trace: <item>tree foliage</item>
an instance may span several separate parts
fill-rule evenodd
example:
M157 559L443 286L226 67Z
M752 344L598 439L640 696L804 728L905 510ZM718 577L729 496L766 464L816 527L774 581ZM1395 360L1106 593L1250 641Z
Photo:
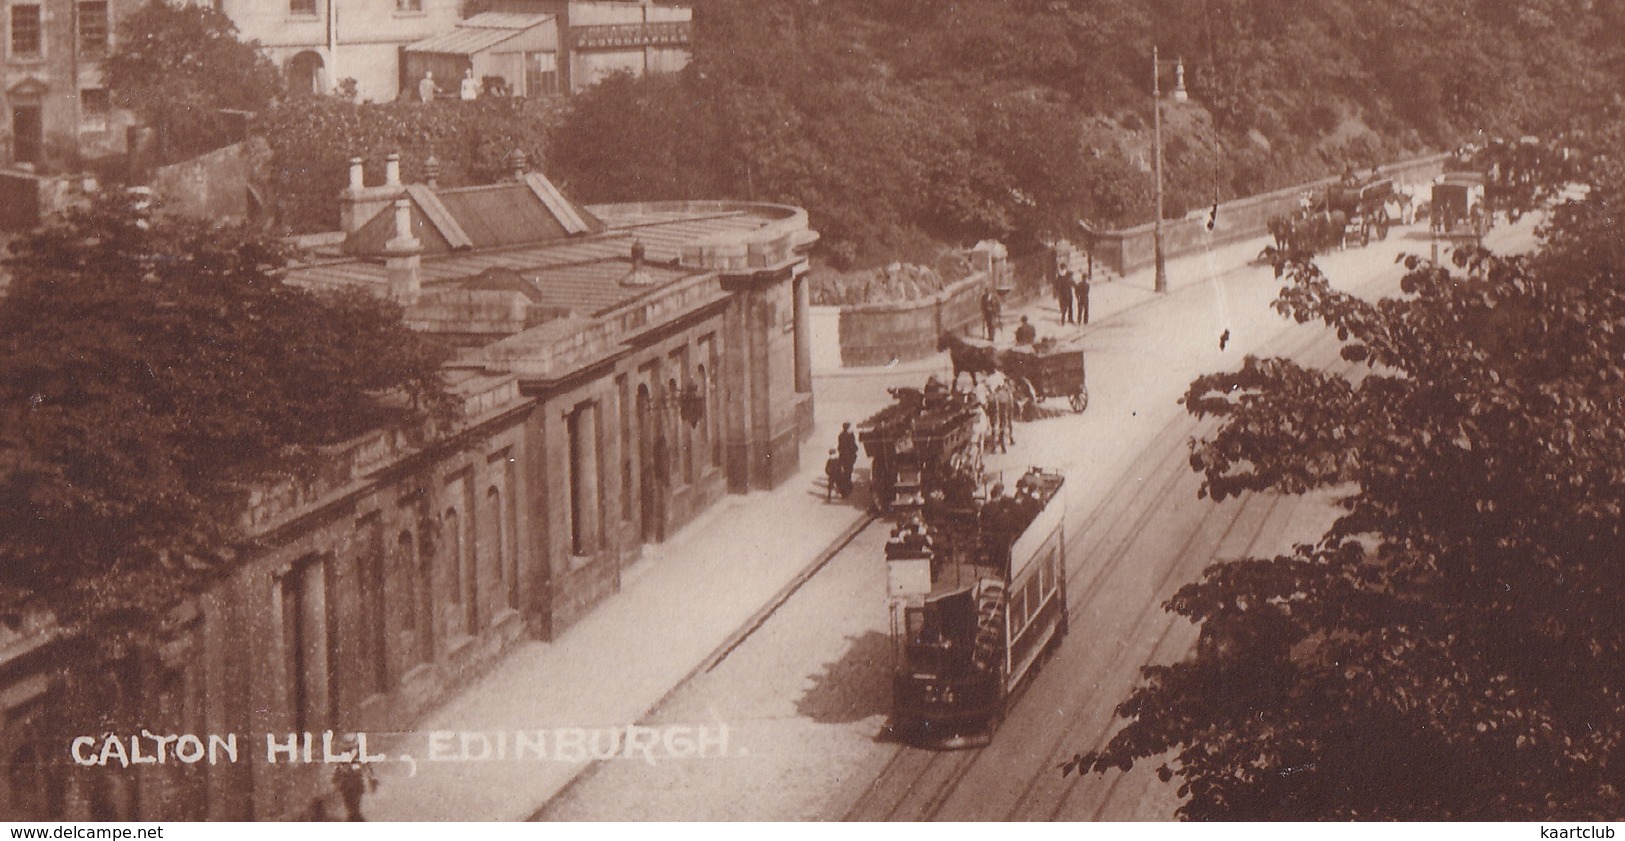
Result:
M1599 166L1591 194L1557 209L1539 252L1519 257L1460 251L1450 266L1407 257L1402 297L1370 302L1337 290L1312 263L1290 263L1278 310L1300 322L1321 321L1338 334L1350 372L1306 368L1291 360L1248 358L1240 370L1198 378L1183 399L1192 415L1222 419L1218 433L1193 444L1191 462L1214 499L1255 491L1292 493L1348 487L1342 518L1316 543L1284 556L1217 564L1171 598L1167 608L1202 625L1198 649L1182 663L1145 669L1145 682L1117 711L1128 723L1104 749L1075 757L1066 770L1103 772L1153 760L1164 778L1181 777L1182 817L1198 819L1612 819L1625 803L1625 558L1619 551L1625 528L1625 298L1621 228L1611 208L1625 195L1625 180Z
M541 169L551 111L545 102L503 97L485 97L472 101L448 100L425 104L401 99L390 103L357 103L340 96L304 96L283 101L259 114L251 129L268 141L272 153L266 177L276 218L284 229L299 233L334 230L339 224L339 195L347 184L348 161L355 156L369 161L369 184L382 183L384 157L393 152L401 153L403 179L421 182L426 161L432 157L440 163L439 183L446 186L488 183L510 175L515 152L524 152L530 169Z
M1450 148L1480 130L1514 136L1546 126L1560 109L1608 87L1604 57L1620 52L1606 37L1609 12L1567 0L1521 4L1518 14L1479 0L1328 0L1311 4L1266 0L985 0L971 4L913 0L698 0L693 64L681 79L618 79L576 100L553 145L553 171L589 201L636 197L777 199L805 206L813 213L826 252L842 263L889 262L900 243L920 234L961 243L985 237L1040 238L1071 230L1076 219L1118 226L1146 221L1151 211L1151 52L1186 60L1191 104L1168 109L1166 206L1175 211L1375 164L1432 146Z
M259 478L295 467L316 448L388 423L416 424L443 415L448 405L438 367L444 353L404 327L395 308L362 296L323 297L283 284L276 274L287 258L280 247L240 229L149 216L120 193L14 244L7 266L14 279L0 310L0 604L49 610L65 626L106 625L110 617L151 615L228 566L246 490Z
M167 158L182 158L214 149L234 139L232 126L242 122L221 113L225 110L256 112L267 106L281 90L280 75L255 42L241 42L234 24L225 14L208 5L171 3L164 0L152 0L120 19L115 51L107 59L103 70L118 104L137 113L158 131L160 153Z

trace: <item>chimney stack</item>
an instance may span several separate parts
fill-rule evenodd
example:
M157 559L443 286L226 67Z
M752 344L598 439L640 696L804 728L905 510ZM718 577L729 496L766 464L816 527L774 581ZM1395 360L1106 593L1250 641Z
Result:
M397 152L391 152L386 159L386 174L385 187L398 187L402 185L400 174L400 154Z
M526 154L523 149L517 149L512 156L514 171L514 180L519 181L524 181L528 168L528 159Z
M441 165L437 158L431 154L424 162L424 179L427 186L432 190L438 189L438 181Z
M417 300L421 290L420 259L423 244L411 232L411 201L403 197L394 201L395 236L385 243L385 266L391 296L402 305L409 306Z
M352 157L349 162L349 190L353 193L360 192L364 187L364 163L362 157Z

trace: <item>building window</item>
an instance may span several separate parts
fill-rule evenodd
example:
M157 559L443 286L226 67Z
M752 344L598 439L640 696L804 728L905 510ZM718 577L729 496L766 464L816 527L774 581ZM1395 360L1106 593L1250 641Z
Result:
M97 0L94 2L84 1L77 3L79 48L81 55L93 57L105 55L109 51L110 39L108 4L105 0Z
M284 673L288 709L293 713L292 730L310 731L322 728L330 719L330 679L329 660L330 646L326 616L326 563L321 556L310 556L294 565L279 581Z
M81 128L88 130L102 131L108 129L111 107L108 91L102 88L80 90Z
M580 405L566 417L570 478L571 550L573 555L580 557L590 556L597 548L601 507L599 483L599 460L597 426L597 404L589 402Z
M34 58L42 55L43 46L41 5L36 4L20 4L11 6L10 15L10 52L14 58Z
M362 689L364 693L378 694L387 691L390 681L390 672L388 664L386 583L387 575L379 515L371 514L358 530L363 534L362 549L357 565L359 589L362 654Z
M414 13L422 11L422 0L397 0L397 11L400 12Z
M533 97L556 95L559 91L556 54L552 52L528 52L524 54L525 78L525 88L524 95Z
M700 338L698 344L700 358L708 363L709 376L702 376L702 385L705 401L705 417L703 421L707 430L707 445L709 449L712 465L718 467L722 466L723 447L721 410L718 391L721 379L715 334L709 334Z
M300 16L317 16L317 0L290 0L289 5L289 11L291 15Z
M632 460L634 454L632 432L633 409L629 378L623 374L616 377L620 431L621 482L620 491L621 521L630 522L633 516L633 473Z

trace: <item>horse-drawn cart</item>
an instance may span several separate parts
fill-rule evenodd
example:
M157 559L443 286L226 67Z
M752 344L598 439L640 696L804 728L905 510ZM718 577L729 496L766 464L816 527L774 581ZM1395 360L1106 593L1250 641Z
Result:
M1075 412L1083 412L1088 404L1084 350L1076 345L1053 343L1041 343L1030 347L1020 346L1006 350L1000 355L1000 368L1010 379L1015 391L1016 411L1023 420L1031 420L1036 416L1038 402L1053 397L1065 397Z
M982 340L943 333L939 339L939 349L949 351L956 378L966 370L979 377L999 370L1008 378L1014 392L1015 412L1022 420L1033 420L1037 414L1037 402L1053 397L1065 397L1075 412L1083 412L1088 404L1084 350L1074 342L1058 342L1052 339L1041 341L1032 346L1021 345L1003 348Z

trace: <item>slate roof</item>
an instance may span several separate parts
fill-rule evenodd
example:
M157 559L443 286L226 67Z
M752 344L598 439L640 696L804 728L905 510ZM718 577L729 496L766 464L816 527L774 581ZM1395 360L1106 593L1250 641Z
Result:
M575 207L598 231L510 246L475 245L459 249L448 248L449 241L421 210L414 197L413 220L415 235L425 243L419 276L425 292L438 288L516 288L538 305L587 315L601 313L678 279L704 271L677 266L680 247L721 233L755 231L772 220L750 209L702 207L645 212L623 206ZM291 283L317 289L355 287L386 290L387 276L382 260L351 259L294 267L287 274ZM644 244L646 261L642 269L652 283L643 287L621 283L632 271L630 255L634 241ZM473 239L472 228L486 242L484 229L464 216L460 227ZM517 182L508 183L506 192L484 194L480 201L502 195L513 197ZM362 231L387 217L393 234L393 210L385 210ZM457 203L445 201L449 191L440 191L440 200L448 210ZM379 229L371 234L379 246L387 239Z
M458 188L434 189L417 183L403 188L411 204L413 234L422 242L426 255L461 250L478 250L558 241L604 231L605 224L588 211L572 202L544 177L530 172L524 180ZM385 207L344 240L344 251L357 255L383 255L386 243L395 236L393 207Z

